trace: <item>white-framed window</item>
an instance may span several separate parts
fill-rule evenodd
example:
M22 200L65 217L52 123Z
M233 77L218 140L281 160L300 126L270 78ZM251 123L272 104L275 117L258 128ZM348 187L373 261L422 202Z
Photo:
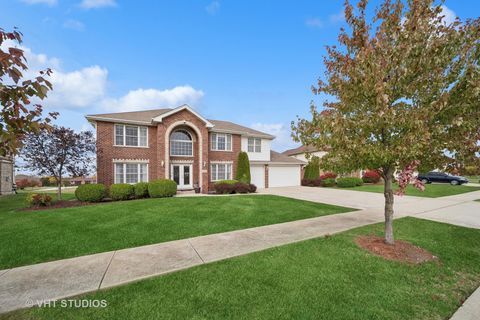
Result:
M193 156L193 141L191 135L185 130L176 130L171 134L170 139L170 155L175 156Z
M115 124L115 140L114 145L119 146L131 146L148 147L148 128L143 126L136 126L120 124Z
M148 182L148 163L115 163L114 166L115 176L114 183L127 183L132 184L140 182Z
M211 181L228 180L232 179L232 164L230 163L212 163L211 166Z
M211 135L211 150L214 151L232 151L232 134L212 133Z
M259 138L250 138L249 136L248 141L248 152L253 152L260 153L261 151L261 139Z

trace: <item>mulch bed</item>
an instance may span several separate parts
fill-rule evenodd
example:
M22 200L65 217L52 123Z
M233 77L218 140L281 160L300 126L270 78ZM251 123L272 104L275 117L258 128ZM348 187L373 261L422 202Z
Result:
M404 241L396 240L394 245L389 245L384 242L384 238L371 235L366 236L358 236L355 240L356 244L362 248L365 249L374 254L388 260L392 260L412 264L419 264L430 261L437 260L438 258L426 250Z
M61 208L67 208L72 207L85 206L94 204L96 203L83 202L76 200L59 200L61 201L56 201L52 204L49 206L30 207L26 208L19 209L19 211L34 211L45 210Z

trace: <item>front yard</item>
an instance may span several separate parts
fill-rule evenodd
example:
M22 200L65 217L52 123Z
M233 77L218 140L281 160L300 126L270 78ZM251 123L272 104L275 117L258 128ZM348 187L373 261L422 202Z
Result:
M275 196L258 195L242 196L218 196L151 199L107 203L78 207L27 212L16 210L24 206L25 193L0 198L0 269L13 267L107 251L144 245L209 234L248 228L350 211L354 209ZM74 194L65 194L63 198L72 199Z
M409 241L428 250L438 257L438 261L415 265L384 260L359 248L353 241L357 235L370 234L382 235L383 225L379 224L360 228L329 237L315 239L279 247L162 276L132 284L77 297L77 299L105 299L109 305L104 308L38 308L18 311L0 317L4 319L223 319L231 318L244 319L418 319L448 319L480 283L480 230L471 229L412 218L403 218L394 222L397 238Z
M448 184L427 184L423 192L417 189L410 185L406 188L406 195L410 196L427 197L434 198L453 195L461 194L480 190L480 187L476 187L464 185L453 186ZM370 192L383 193L383 183L377 184L364 184L363 186L359 186L351 188L344 188L341 190L350 190ZM398 189L398 185L394 185L394 190Z

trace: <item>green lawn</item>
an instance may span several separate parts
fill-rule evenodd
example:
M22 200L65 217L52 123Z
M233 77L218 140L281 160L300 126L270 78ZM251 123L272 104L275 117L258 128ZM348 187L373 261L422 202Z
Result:
M275 248L166 275L82 296L79 299L105 299L109 305L105 308L38 308L19 311L3 316L4 319L236 319L353 319L357 320L378 319L448 319L480 283L480 230L471 229L412 218L405 218L394 221L397 239L407 240L430 251L439 258L440 262L431 262L415 266L384 260L357 247L352 240L357 234L382 234L383 225L379 224L356 229L326 238L320 238Z
M406 188L406 195L412 196L425 197L429 197L434 198L453 195L476 191L480 190L480 187L465 186L463 185L454 186L447 184L427 184L423 192L417 189L410 185ZM344 188L340 190L350 190L370 192L383 193L383 184L365 184L361 186L350 188ZM394 190L398 189L398 185L394 185Z
M480 183L480 175L476 175L478 176L465 176L465 178L466 178L470 181L468 182L476 183Z
M290 221L350 211L354 209L266 195L193 197L137 200L122 202L116 202L80 207L30 212L15 211L24 205L25 193L14 196L0 198L0 269L77 256L203 235ZM70 193L63 197L74 197Z

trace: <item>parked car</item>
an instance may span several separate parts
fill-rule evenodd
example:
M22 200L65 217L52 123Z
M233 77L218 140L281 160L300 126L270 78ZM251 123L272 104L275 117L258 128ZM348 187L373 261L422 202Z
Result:
M466 178L459 176L454 176L446 173L440 172L428 172L430 173L423 174L419 174L417 179L422 181L424 183L430 183L434 182L441 183L449 183L452 185L459 185L464 184L470 182Z

